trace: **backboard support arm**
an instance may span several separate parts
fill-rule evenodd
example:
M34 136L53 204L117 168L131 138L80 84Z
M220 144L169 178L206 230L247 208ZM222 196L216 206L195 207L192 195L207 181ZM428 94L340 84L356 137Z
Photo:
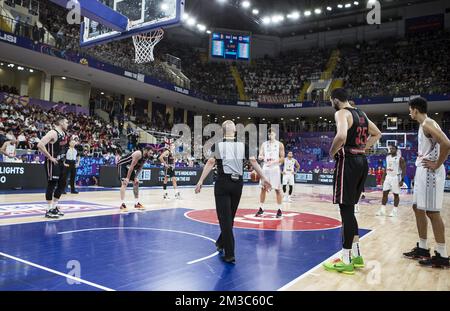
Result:
M128 18L125 16L96 0L78 0L80 7L81 11L81 15L97 22L107 27L119 32L126 32L128 25ZM67 9L67 3L71 0L49 0L52 2Z

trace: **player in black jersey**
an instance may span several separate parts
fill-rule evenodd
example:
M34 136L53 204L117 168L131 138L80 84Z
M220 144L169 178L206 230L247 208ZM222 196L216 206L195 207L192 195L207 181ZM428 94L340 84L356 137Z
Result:
M324 264L325 269L340 272L347 274L354 274L354 269L364 267L364 263L359 246L359 239L358 224L354 214L355 210L355 204L357 204L361 196L368 173L368 165L365 151L371 148L381 137L381 133L374 123L367 118L366 114L357 108L350 105L347 93L344 89L339 88L332 91L330 99L333 107L336 109L335 117L336 125L336 135L330 149L330 156L336 159L336 163L334 175L333 203L339 205L342 222L342 234L343 246L341 258Z
M41 140L37 145L37 148L45 155L46 159L45 164L44 163L48 182L46 192L46 200L48 205L45 217L50 218L59 218L59 216L65 216L58 206L58 202L65 187L64 168L64 160L65 152L64 148L66 136L65 131L67 131L68 125L68 120L64 117L58 117L54 124L54 129L49 131Z
M121 184L120 192L121 204L120 209L123 210L127 208L125 201L125 195L126 189L131 180L133 183L133 191L135 199L135 203L134 207L137 209L144 209L144 207L139 201L139 181L138 176L142 169L144 165L146 160L148 160L151 155L151 147L147 147L142 150L138 150L121 157L117 164L118 170L118 174Z
M177 199L181 199L179 190L178 192L177 189L177 183L175 173L175 166L174 149L172 145L170 148L171 149L167 149L160 155L159 160L163 165L164 167L164 172L165 174L163 182L164 195L163 196L164 200L169 198L167 190L167 183L169 178L171 178L173 187L174 188L175 198Z

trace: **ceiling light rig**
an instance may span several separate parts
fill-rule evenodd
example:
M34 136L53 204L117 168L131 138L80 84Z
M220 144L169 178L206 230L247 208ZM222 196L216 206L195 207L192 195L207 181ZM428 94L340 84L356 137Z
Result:
M265 26L278 25L285 21L286 18L290 23L298 21L302 16L310 18L314 15L318 16L324 14L330 14L343 12L344 9L348 9L356 7L360 5L360 1L355 1L347 0L348 2L343 1L336 4L329 3L322 7L311 8L305 7L302 11L298 10L294 10L289 13L262 12L259 8L255 7L253 0L214 0L219 4L233 7L239 10L248 17L256 24ZM197 21L195 17L186 12L182 17L183 22L191 29L196 29L202 33L211 34L211 30L204 24Z

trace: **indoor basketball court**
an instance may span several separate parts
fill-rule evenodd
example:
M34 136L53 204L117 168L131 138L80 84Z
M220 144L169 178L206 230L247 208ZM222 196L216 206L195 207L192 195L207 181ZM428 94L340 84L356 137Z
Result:
M366 0L362 1L292 0L97 0L0 0L0 291L134 291L169 292L176 305L193 306L188 297L200 293L248 293L260 297L280 297L275 292L321 291L449 291L450 185L450 92L449 77L450 9L447 1Z
M329 186L298 185L292 203L284 203L286 212L282 219L276 219L273 211L262 218L254 218L258 186L246 186L239 212L235 220L235 235L238 253L236 266L223 265L214 246L219 230L211 188L206 188L204 193L195 196L193 188L182 188L182 200L160 202L161 189L145 189L142 196L146 210L120 213L117 209L118 190L86 191L77 196L69 195L60 202L67 216L57 221L44 221L45 207L41 193L2 194L1 221L3 290L128 290L175 291L182 290L209 291L342 290L447 290L449 286L448 272L430 268L425 270L415 262L402 258L401 251L408 248L414 239L415 231L413 215L411 211L412 195L406 192L401 193L403 200L398 218L375 216L381 195L381 191L369 191L361 203L358 218L364 251L368 260L366 268L352 276L328 273L320 264L340 251L340 225L338 208L333 205ZM82 276L75 278L73 272L79 266ZM275 210L275 203L272 199L267 209Z

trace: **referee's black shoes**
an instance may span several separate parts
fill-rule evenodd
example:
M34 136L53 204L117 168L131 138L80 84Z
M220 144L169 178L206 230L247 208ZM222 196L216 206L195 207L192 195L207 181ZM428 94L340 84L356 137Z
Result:
M224 252L224 248L216 243L215 246L216 244L216 249L219 253L223 253Z
M234 264L236 263L235 258L234 256L224 256L223 255L222 260L225 262L229 264Z

